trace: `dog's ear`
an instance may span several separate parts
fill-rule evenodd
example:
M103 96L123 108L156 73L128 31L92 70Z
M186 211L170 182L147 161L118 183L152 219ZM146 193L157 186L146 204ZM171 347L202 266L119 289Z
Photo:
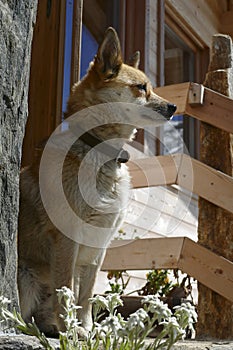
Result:
M97 55L95 59L95 65L98 71L98 73L104 77L104 79L112 79L117 75L122 64L122 59L120 43L118 36L116 32L113 28L109 27L106 32L103 40L98 49Z
M130 58L128 62L129 65L133 67L138 69L140 62L140 52L138 51L136 51Z

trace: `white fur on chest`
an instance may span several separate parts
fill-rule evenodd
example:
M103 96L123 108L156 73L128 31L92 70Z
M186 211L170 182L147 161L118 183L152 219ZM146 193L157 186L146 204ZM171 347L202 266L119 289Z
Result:
M111 240L116 231L120 228L126 212L128 203L130 184L130 178L126 164L117 165L115 161L110 161L107 165L103 165L95 154L96 156L82 161L77 174L72 174L74 183L72 187L76 189L71 195L70 202L74 203L73 209L80 220L81 225L77 229L77 240L85 245L101 248L106 248Z

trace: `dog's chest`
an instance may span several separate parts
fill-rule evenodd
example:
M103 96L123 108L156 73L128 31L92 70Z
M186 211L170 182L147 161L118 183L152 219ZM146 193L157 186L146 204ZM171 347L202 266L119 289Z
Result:
M87 222L92 221L94 218L99 221L106 221L107 219L109 226L112 221L112 226L119 215L126 211L128 201L130 185L130 179L127 166L124 164L118 165L113 162L98 168L92 164L85 164L77 169L75 174L71 177L73 178L72 190L70 190L70 183L67 184L67 197L73 209L81 218Z

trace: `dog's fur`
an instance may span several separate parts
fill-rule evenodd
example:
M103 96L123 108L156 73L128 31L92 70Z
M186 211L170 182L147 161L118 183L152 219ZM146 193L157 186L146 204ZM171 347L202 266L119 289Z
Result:
M50 220L43 206L40 195L39 180L39 168L41 155L32 166L23 170L21 175L20 188L21 193L20 206L18 248L19 252L19 268L18 279L21 311L24 319L29 321L33 315L40 329L44 332L52 335L65 328L60 315L63 311L57 300L56 289L66 286L74 291L76 303L82 307L79 312L79 317L85 330L90 329L92 324L91 309L88 299L92 296L93 287L98 270L103 260L105 249L110 237L106 235L106 244L102 247L89 246L81 243L78 237L79 233L79 227L77 227L77 239L73 240L61 232ZM93 62L83 80L73 87L67 106L67 117L88 107L108 102L124 102L146 106L169 119L175 110L175 106L170 104L155 94L147 77L142 71L138 70L139 56L138 52L133 58L131 66L123 63L119 41L115 29L109 28ZM84 156L92 149L79 138L71 148L66 157L63 167L63 188L71 208L81 219L95 227L97 236L99 227L109 227L111 232L116 231L122 223L124 211L124 206L127 201L130 184L129 174L125 164L120 164L114 159L109 161L98 169L98 157L93 160L93 167L97 168L96 187L98 195L98 210L85 202L78 186L77 175ZM133 126L116 123L96 127L91 131L102 140L123 138L130 140L135 132ZM110 213L104 212L108 203L118 203L118 210ZM90 177L87 173L83 183L83 193L89 193ZM52 172L48 169L48 181L52 182L56 175L56 163ZM48 185L48 194L51 187Z

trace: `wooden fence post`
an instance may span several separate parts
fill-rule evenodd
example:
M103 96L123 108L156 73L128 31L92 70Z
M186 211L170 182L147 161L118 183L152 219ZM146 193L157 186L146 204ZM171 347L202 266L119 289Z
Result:
M200 198L199 203L199 223L198 227L199 243L214 252L232 261L233 261L233 215L223 209L212 204L204 199ZM229 339L233 337L233 304L216 293L199 283L199 295L198 310L199 318L197 328L197 338L203 338ZM218 34L213 36L212 51L211 59L208 72L204 84L206 87L233 98L233 57L232 42L230 37L225 35ZM233 156L233 135L208 124L201 122L200 131L201 135L200 156L200 160L206 164L231 176L232 176Z

